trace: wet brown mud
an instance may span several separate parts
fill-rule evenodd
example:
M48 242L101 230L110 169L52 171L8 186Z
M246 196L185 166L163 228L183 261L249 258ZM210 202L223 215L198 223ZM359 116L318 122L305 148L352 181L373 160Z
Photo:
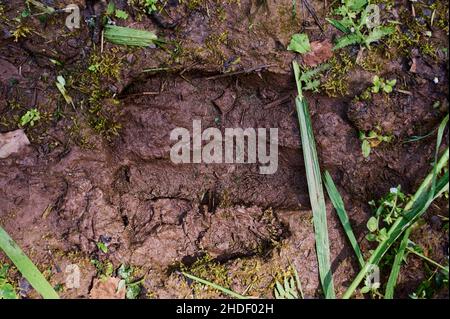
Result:
M121 127L117 136L107 138L87 125L89 100L75 82L99 41L84 25L74 36L61 31L61 21L47 24L41 32L48 42L36 36L15 42L6 34L0 41L0 103L0 133L11 131L23 110L19 105L41 108L45 121L26 131L33 143L19 154L0 160L0 223L36 262L54 268L54 282L63 280L62 268L71 263L84 264L82 289L66 292L66 297L87 297L96 271L88 259L111 260L116 266L125 263L140 267L146 275L145 289L156 297L192 297L192 289L172 270L181 262L190 265L205 254L227 266L233 288L242 291L246 286L237 274L244 269L256 277L253 293L271 297L270 285L278 270L292 263L298 270L307 295L319 296L318 277L309 199L294 103L295 86L289 65L295 56L284 49L292 34L301 26L290 23L289 1L268 1L268 13L250 1L241 1L239 9L232 1L227 5L193 9L178 5L170 8L168 17L144 17L132 26L156 30L167 39L178 39L185 52L177 57L156 49L119 51L121 67L117 78L102 79L100 85L114 94L101 100L102 112L114 118ZM363 248L371 248L364 238L367 220L371 213L368 202L382 197L393 187L400 185L405 192L412 193L429 170L435 149L433 136L410 144L404 142L411 136L424 135L436 128L448 108L448 68L444 61L417 60L424 65L413 74L406 58L398 58L384 64L380 73L387 78L398 77L411 89L407 94L375 95L369 102L352 99L371 85L372 73L357 67L349 78L349 93L340 97L330 97L324 94L307 94L322 168L331 172L343 196L354 230ZM260 175L258 164L173 164L170 158L171 131L179 126L191 130L194 120L201 120L202 128L279 128L279 168L274 175ZM338 292L342 293L358 268L335 213L328 202L329 226L334 276ZM395 142L378 146L367 160L363 157L358 133L377 129L393 136ZM62 102L53 80L60 73L73 80L72 96L86 102L74 110ZM335 29L321 33L310 15L301 24L311 29L313 41L334 37ZM428 238L438 259L443 258L448 239ZM405 287L413 287L420 280L407 272L401 279ZM171 62L174 66L160 72L143 71ZM311 1L321 17L326 11L320 1ZM14 8L22 8L19 0L6 5L10 16ZM108 252L102 255L97 246L98 241L107 242ZM216 19L221 7L226 12L224 20ZM65 68L55 66L49 58L59 60ZM435 212L442 212L446 204L440 203ZM433 101L440 101L440 108L433 107ZM86 7L85 15L97 7ZM114 47L105 43L105 52ZM167 27L176 20L177 28ZM238 73L228 77L224 71ZM408 288L400 295L407 296Z

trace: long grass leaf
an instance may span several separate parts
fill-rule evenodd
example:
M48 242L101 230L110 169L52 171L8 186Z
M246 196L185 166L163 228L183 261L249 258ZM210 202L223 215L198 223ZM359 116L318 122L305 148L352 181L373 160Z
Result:
M41 294L44 299L59 299L58 295L42 274L29 258L28 258L14 241L6 232L1 226L0 228L0 247L11 260L23 276L32 286L37 292Z
M446 273L446 277L447 276L449 275L449 271L448 266L446 267L429 258L415 250L408 246L407 249L410 253L412 253L428 262L429 263L439 268L444 272Z
M302 93L302 87L300 79L300 68L294 60L294 69L299 96L296 99L296 107L298 115L300 127L302 144L309 194L313 215L316 246L316 251L318 262L320 279L326 299L335 299L335 294L331 269L330 254L326 209L320 169L312 126L307 102Z
M386 287L384 299L394 299L394 294L395 288L400 271L401 265L403 261L408 243L410 234L412 230L412 227L409 227L405 232L403 236L402 240L396 254L392 267L391 271Z
M221 291L221 292L230 296L237 299L250 299L250 298L239 294L231 290L206 280L184 272L181 273L186 277L205 285L209 286L217 290Z
M331 201L336 210L337 213L345 232L350 243L354 251L358 261L361 268L364 267L365 261L362 253L356 238L353 232L348 215L345 209L344 203L341 196L338 191L332 178L328 171L325 171L324 176L324 183Z

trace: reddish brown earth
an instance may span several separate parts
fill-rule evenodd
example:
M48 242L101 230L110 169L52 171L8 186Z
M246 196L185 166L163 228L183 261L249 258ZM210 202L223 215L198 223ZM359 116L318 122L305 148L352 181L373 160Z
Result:
M240 6L231 1L220 6L210 0L208 13L204 8L190 9L184 5L174 5L163 19L178 23L176 29L163 28L157 20L144 15L140 22L122 0L115 3L131 12L131 19L119 24L155 31L160 37L181 42L184 52L176 58L161 49L131 49L105 44L104 52L120 56L121 66L118 78L105 77L100 85L111 94L102 100L102 114L120 124L119 135L107 138L89 128L89 98L77 82L89 65L88 57L99 47L98 36L83 24L81 29L71 33L64 26L64 17L54 17L44 24L35 19L29 21L37 32L15 43L8 31L12 29L3 19L0 23L0 134L17 129L18 120L27 108L39 108L42 119L35 127L25 129L32 144L18 154L0 160L0 223L42 269L51 269L51 283L63 283L65 265L76 263L82 268L82 288L61 293L63 297L87 297L97 274L89 259L110 260L117 268L122 262L138 267L146 277L142 296L193 298L192 288L172 269L180 261L188 265L206 253L227 267L233 290L243 291L247 286L242 273L255 277L254 287L247 292L254 296L271 297L270 285L279 270L292 263L298 271L307 296L320 297L312 222L297 119L294 106L295 86L290 66L295 55L285 50L291 35L305 27L312 40L334 39L337 31L328 26L323 35L306 10L293 23L289 16L291 1L268 1L268 7L256 8L254 1L241 1ZM366 252L373 247L363 238L367 232L365 224L372 212L367 202L383 197L393 186L401 185L405 193L413 193L429 170L435 149L434 136L411 144L403 141L412 136L426 134L436 128L448 109L448 59L416 57L417 72L410 72L411 58L396 56L382 63L381 76L400 79L411 95L395 92L390 95L377 95L369 102L354 102L352 98L370 86L374 74L356 66L348 76L349 93L337 98L323 94L307 94L322 168L330 171L342 193L355 233ZM204 127L279 128L279 169L275 175L260 176L257 165L174 165L170 159L170 132L177 127L191 128L194 119L201 119ZM329 228L335 285L340 296L359 269L333 208L328 202ZM448 234L432 221L434 215L445 214L449 204L441 200L427 213L424 226L413 235L436 261L444 262L448 253ZM369 131L377 127L394 136L394 142L377 147L368 159L362 158L358 130ZM398 297L407 297L423 279L422 261L410 256L411 262L401 272ZM54 85L55 77L61 74L70 81L69 92L76 102L75 110L66 104ZM24 9L22 0L3 3L6 17L11 18ZM228 41L203 50L212 36L226 32ZM78 0L86 17L102 9L101 4L86 6ZM320 1L311 1L322 21L328 10ZM101 253L97 247L99 240L108 244L108 253ZM438 42L448 48L446 36L436 31ZM224 71L252 70L252 72L220 76ZM160 66L169 67L167 72L142 72ZM236 57L241 58L237 64L217 63L224 60L234 61ZM224 20L217 19L219 8L226 12ZM55 66L49 58L63 62L63 66ZM440 108L433 108L433 101L440 101ZM404 1L397 1L397 7L405 6ZM112 103L112 94L121 104ZM74 1L61 1L60 7Z

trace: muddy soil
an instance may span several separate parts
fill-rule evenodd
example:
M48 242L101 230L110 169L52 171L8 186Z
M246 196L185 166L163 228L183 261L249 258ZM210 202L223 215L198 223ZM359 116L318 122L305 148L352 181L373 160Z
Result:
M128 10L130 18L117 24L154 31L172 45L165 48L130 49L102 42L96 26L89 28L86 23L71 33L64 25L64 15L52 17L44 22L34 19L26 19L32 33L14 42L12 18L25 9L23 1L1 1L0 68L0 133L13 131L28 108L39 108L42 118L35 126L24 129L32 144L20 152L0 161L0 223L42 269L51 269L49 276L52 283L64 283L64 268L70 264L80 265L82 284L79 289L67 289L60 294L64 297L88 297L97 271L89 260L111 261L116 268L123 263L135 266L146 279L141 297L167 298L224 297L211 290L197 291L175 271L181 262L188 266L206 254L225 268L233 288L255 296L272 297L271 286L275 277L291 263L298 269L306 296L320 297L311 214L297 118L294 105L295 87L290 66L293 59L302 59L285 49L293 33L306 30L312 40L334 39L338 32L327 25L324 19L331 9L319 1L310 1L323 25L324 33L303 6L294 20L291 15L292 1L267 1L266 5L258 6L256 1L223 1L206 1L206 6L171 1L166 13L157 17L145 15L122 1L116 1L117 7ZM340 80L348 82L348 91L337 97L321 93L307 94L322 169L330 171L343 196L355 232L365 252L374 247L363 238L367 232L365 224L372 212L367 202L383 197L393 187L400 185L405 193L413 193L430 168L435 149L434 136L412 143L404 143L408 138L427 134L435 129L448 110L448 61L446 57L405 56L393 54L388 60L385 55L377 73L356 65ZM174 164L170 158L172 129L180 127L192 130L193 120L201 120L202 128L279 128L279 165L275 175L260 175L258 164ZM338 296L343 293L359 268L332 207L327 201L334 278ZM423 228L415 233L416 239L436 261L445 261L448 251L448 237L433 217L440 214L447 216L448 203L441 201L426 215ZM353 99L370 86L375 74L390 78L398 78L406 92L378 95L369 101ZM414 259L400 275L398 297L407 297L425 276L421 261ZM394 142L380 144L367 159L362 156L358 132L379 130L394 137ZM119 66L116 74L91 75L87 70L100 48ZM105 6L101 1L78 1L85 20L101 13ZM54 84L57 75L64 75L76 107L67 105ZM446 34L436 28L434 42L448 49ZM42 1L61 8L75 1ZM393 10L410 10L405 1L397 1ZM355 60L359 50L348 49L349 56ZM99 250L99 241L109 247L106 253ZM394 52L393 48L383 47L386 52ZM94 103L102 106L92 111ZM110 63L108 71L117 67ZM99 131L98 123L106 124ZM411 72L413 61L417 69Z

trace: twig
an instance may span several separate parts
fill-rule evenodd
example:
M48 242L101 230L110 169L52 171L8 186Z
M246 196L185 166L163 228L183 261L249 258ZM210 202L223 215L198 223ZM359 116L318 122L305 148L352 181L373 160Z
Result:
M305 5L307 9L314 19L316 23L319 27L322 33L324 33L324 29L315 11L314 7L313 7L309 4L308 0L302 0Z
M287 94L276 100L270 103L265 105L263 108L265 110L267 110L278 106L290 100L291 98L291 94Z
M401 93L411 96L413 95L413 93L409 91L400 89L395 89L395 91Z
M266 69L275 66L275 64L270 64L266 65L262 65L255 67L239 71L231 72L223 74L218 74L220 75L212 76L205 79L207 80L213 80L221 78L233 76L237 75L253 73L254 72L258 72L264 69Z
M137 96L142 96L142 95L146 96L151 95L159 95L160 93L161 92L149 91L147 92L143 92L131 94L121 97L121 99L124 99Z

